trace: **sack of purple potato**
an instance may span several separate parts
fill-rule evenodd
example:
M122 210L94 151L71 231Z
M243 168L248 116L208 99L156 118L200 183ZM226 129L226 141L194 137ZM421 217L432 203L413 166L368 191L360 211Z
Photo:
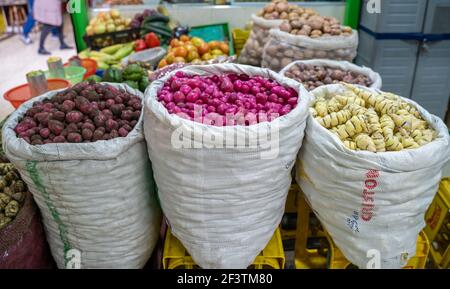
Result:
M323 59L316 59L312 60L301 60L293 62L285 67L280 72L280 74L289 78L296 80L304 85L306 89L310 91L322 85L335 84L342 82L359 85L376 89L381 89L382 83L381 76L368 67L361 67L346 61L339 61Z
M115 84L98 84L80 83L66 90L49 92L25 103L9 117L3 128L3 137L5 154L16 167L26 183L41 211L51 251L59 268L65 268L67 264L67 255L73 248L81 252L81 268L142 268L150 256L157 239L160 216L160 211L155 198L151 166L147 153L142 128L142 93L125 85Z

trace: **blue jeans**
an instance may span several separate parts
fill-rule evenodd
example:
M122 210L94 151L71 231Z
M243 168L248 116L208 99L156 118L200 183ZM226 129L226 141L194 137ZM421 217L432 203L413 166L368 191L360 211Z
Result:
M34 0L28 0L28 16L26 21L23 26L23 35L26 37L28 37L28 35L31 31L35 25L36 22L33 17L33 6ZM52 29L51 33L55 36L58 36L58 30L56 29Z

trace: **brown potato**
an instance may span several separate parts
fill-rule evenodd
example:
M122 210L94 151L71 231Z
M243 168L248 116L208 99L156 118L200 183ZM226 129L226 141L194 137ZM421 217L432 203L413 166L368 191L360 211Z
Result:
M280 30L286 32L290 32L292 29L291 24L290 26L289 22L285 21L287 22L283 22L280 26Z

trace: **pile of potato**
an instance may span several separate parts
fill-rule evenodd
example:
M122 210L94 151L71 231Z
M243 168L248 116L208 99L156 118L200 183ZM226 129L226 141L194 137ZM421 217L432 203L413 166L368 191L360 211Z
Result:
M350 36L352 33L352 28L347 26L341 26L341 23L335 17L322 16L318 15L317 12L299 7L291 13L289 13L288 20L284 21L280 26L280 30L295 35L308 36L312 38L316 38L328 36Z
M291 67L284 74L284 76L291 78L303 84L307 90L312 90L318 87L323 85L334 84L338 83L342 81L346 83L360 85L369 87L373 84L372 80L368 76L352 71L348 71L337 68L327 67L302 63L297 63Z
M11 163L0 163L0 229L1 229L11 222L17 215L20 209L23 205L24 200L26 196L27 189L25 183L20 179L19 174L15 169Z
M436 133L422 117L417 109L394 94L383 92L379 94L349 84L343 83L346 89L343 93L318 97L310 110L314 118L323 126L339 137L347 148L354 150L363 150L373 152L398 151L417 148L432 142L436 137Z
M311 15L317 15L317 12L312 9L299 7L298 5L289 4L287 0L272 0L272 2L268 4L261 10L257 14L257 16L262 17L268 20L278 20L276 19L289 20L294 19L294 15L303 16L305 19Z

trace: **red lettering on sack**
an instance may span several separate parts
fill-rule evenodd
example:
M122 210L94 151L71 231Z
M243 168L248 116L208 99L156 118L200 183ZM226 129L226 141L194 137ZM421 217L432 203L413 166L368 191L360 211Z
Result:
M378 181L375 179L379 177L379 170L369 170L366 174L366 178L364 182L364 185L362 197L361 212L361 218L367 222L371 220L373 216L373 211L375 207L374 200L375 202L375 192L373 191L378 185Z
M365 184L366 188L371 189L369 190L376 188L378 184L376 180L372 179L367 179L366 181L365 179Z

